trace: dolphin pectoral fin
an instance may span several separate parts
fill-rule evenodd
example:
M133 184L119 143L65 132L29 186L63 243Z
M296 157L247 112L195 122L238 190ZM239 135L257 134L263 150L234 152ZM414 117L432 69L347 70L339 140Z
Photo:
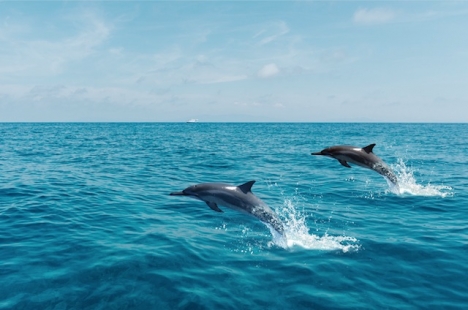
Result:
M345 160L337 160L341 163L340 164L348 168L352 168L351 167Z
M363 148L362 148L365 152L369 154L370 153L372 153L373 149L376 144L374 143L375 144L371 144Z
M216 203L212 202L206 202L207 205L213 210L217 212L224 212L221 209L220 210Z

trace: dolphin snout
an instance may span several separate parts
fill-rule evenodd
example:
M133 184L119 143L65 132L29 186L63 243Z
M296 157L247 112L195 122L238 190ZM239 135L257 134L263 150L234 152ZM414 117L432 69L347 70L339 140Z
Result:
M170 195L175 196L179 196L179 195L183 196L187 195L182 191L178 192L171 192Z
M326 155L321 153L323 152L314 152L310 154L313 155Z

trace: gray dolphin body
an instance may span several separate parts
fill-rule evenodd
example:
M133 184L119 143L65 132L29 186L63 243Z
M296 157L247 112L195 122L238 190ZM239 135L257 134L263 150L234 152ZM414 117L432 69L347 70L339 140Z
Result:
M180 192L173 192L169 195L178 196L188 196L188 197L204 201L212 210L219 212L224 212L217 206L219 205L228 207L255 217L265 223L270 225L273 229L281 235L284 235L284 227L282 222L273 210L267 206L264 202L252 193L251 188L256 181L250 181L246 183L238 186L235 186L223 183L203 183L190 186L182 191Z
M319 152L311 153L313 155L319 155L331 157L337 159L344 167L352 168L348 163L352 163L365 168L371 169L384 176L395 185L398 186L397 178L391 169L378 157L373 153L373 149L376 144L371 144L363 148L351 146L341 145L329 147Z

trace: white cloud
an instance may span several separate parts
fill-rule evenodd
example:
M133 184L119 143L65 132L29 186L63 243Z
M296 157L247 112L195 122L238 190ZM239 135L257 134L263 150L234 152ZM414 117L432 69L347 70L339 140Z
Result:
M254 37L255 38L260 38L259 44L264 45L271 42L276 40L280 37L286 34L290 31L289 28L284 21L281 21L276 23L269 25L264 29L263 29L257 33Z
M77 32L60 39L50 37L45 38L35 31L41 26L23 26L21 31L15 27L11 29L3 27L0 31L0 38L3 48L0 52L2 56L0 59L0 73L7 73L14 77L54 75L63 73L67 67L72 62L79 61L86 58L95 52L98 48L109 36L111 28L108 24L92 14L83 14L70 21L78 26Z
M272 63L271 63L262 67L258 72L258 76L262 78L267 78L272 77L278 74L280 70L279 69L276 64Z
M248 78L246 75L236 75L230 76L226 75L226 76L213 77L212 79L203 80L198 83L205 84L209 84L222 83L239 81L244 80Z
M381 24L389 22L394 19L396 14L393 10L385 8L379 8L369 9L363 8L358 10L354 13L353 20L356 24L366 25Z
M146 91L141 91L133 89L120 87L96 87L68 86L59 84L53 85L24 85L9 84L5 85L0 85L0 96L7 102L22 102L29 103L34 102L38 103L51 104L57 103L61 104L65 103L77 103L108 104L120 106L133 105L145 106L151 104L157 104L166 101L170 98L171 94L157 94Z
M178 47L172 47L160 52L153 55L151 61L153 61L158 68L166 68L168 65L177 63L177 61L181 60L184 56L182 50Z
M249 78L245 73L244 75L242 68L236 67L235 64L230 63L224 59L215 59L208 61L210 58L203 55L199 55L195 58L187 57L183 57L178 61L178 65L170 68L170 72L168 72L169 79L164 82L164 84L178 84L182 82L189 84L208 84L225 83L243 80ZM152 77L158 80L158 73Z
M344 61L348 58L346 53L344 49L334 49L330 50L327 50L321 53L320 59L322 62L333 63L338 63Z

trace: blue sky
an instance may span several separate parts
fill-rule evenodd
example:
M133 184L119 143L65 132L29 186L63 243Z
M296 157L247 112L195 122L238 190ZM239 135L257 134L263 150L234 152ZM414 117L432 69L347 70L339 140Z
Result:
M42 2L0 1L0 121L184 121L194 118L204 121L246 121L325 122L358 121L393 122L468 122L468 1L258 1L145 1L141 2L107 1L52 1Z

